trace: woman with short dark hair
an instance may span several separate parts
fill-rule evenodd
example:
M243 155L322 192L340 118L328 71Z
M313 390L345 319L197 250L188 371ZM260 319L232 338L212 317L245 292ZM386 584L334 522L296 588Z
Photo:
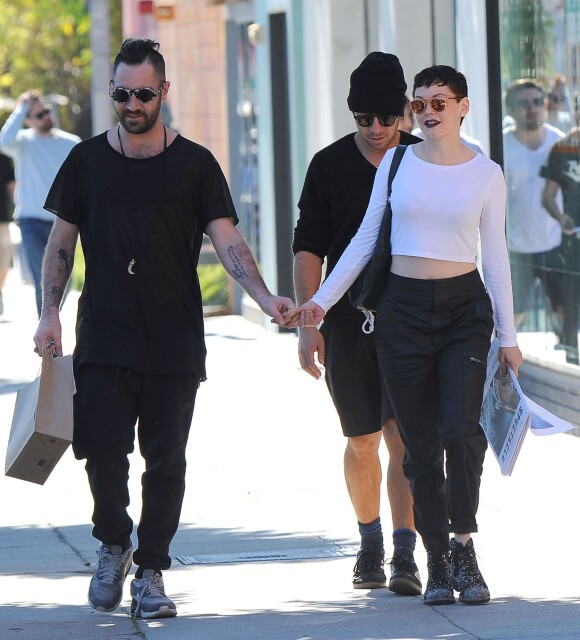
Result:
M508 365L516 373L522 361L514 325L510 270L505 237L505 180L500 166L463 144L459 133L462 120L470 112L466 77L451 67L440 65L426 68L415 76L411 106L425 140L406 149L392 186L391 270L377 308L376 343L379 358L406 450L404 469L412 487L416 528L421 535L428 554L428 581L423 600L429 605L455 603L454 589L465 604L485 604L491 596L477 564L471 533L476 532L480 482L487 442L479 421L491 334L495 327L500 346L498 357L503 369ZM333 272L309 302L287 314L287 322L307 326L320 323L327 309L348 289L372 256L387 198L387 178L395 150L390 150L379 166L367 212L361 226ZM475 263L479 237L484 284ZM456 535L449 541L449 530Z

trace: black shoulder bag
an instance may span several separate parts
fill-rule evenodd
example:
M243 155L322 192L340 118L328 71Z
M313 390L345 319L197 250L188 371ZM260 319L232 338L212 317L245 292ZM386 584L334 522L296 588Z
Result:
M391 247L391 237L392 211L390 202L392 187L392 183L402 158L408 145L397 145L391 164L388 178L387 201L373 253L369 261L348 291L350 302L353 306L365 312L375 312L381 295L385 287L392 260ZM372 332L373 322L370 322L371 328L368 332Z

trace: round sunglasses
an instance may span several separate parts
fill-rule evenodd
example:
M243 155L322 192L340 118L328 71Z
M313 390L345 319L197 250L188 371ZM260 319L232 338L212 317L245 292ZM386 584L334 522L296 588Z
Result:
M459 101L463 99L463 97L449 96L435 96L427 100L420 98L415 99L410 102L411 110L416 114L423 114L426 110L429 103L433 111L438 112L444 111L447 105L447 100L455 100Z
M393 115L364 114L359 114L357 115L353 114L354 118L358 125L364 128L370 127L373 123L374 119L376 118L380 125L384 127L390 127L397 121L398 117Z
M144 87L135 89L128 89L121 87L114 88L112 79L109 84L109 95L115 102L122 103L128 103L133 94L140 102L145 104L151 101L162 92L165 86L166 82L164 81L158 91L156 91L148 87Z

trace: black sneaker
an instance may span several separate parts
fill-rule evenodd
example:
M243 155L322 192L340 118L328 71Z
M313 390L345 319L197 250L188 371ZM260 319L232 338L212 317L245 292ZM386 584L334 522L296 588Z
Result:
M142 577L133 579L131 583L131 594L132 598L131 607L131 617L146 619L172 617L177 615L176 607L172 600L165 595L162 575L158 572L153 570L145 570Z
M114 611L119 605L122 598L124 581L131 567L133 550L130 546L124 553L119 545L108 545L101 544L96 552L99 559L95 567L93 576L91 580L88 595L89 602L94 609L105 612Z
M474 605L485 604L490 601L490 593L486 583L479 569L474 549L473 540L470 538L468 542L464 545L458 542L453 538L450 542L450 548L451 570L454 589L459 592L459 601L465 604Z
M406 554L395 551L392 559L390 560L391 574L388 586L389 590L400 595L420 595L422 592L422 585L418 568L414 560L413 555Z
M453 583L452 579L448 553L444 551L431 551L427 552L428 578L426 589L424 595L424 603L430 605L438 605L451 604L455 603L455 598L453 592Z
M353 588L358 589L369 589L382 588L386 587L386 576L383 568L384 562L384 548L374 549L363 549L361 548L358 553L356 562L353 571Z

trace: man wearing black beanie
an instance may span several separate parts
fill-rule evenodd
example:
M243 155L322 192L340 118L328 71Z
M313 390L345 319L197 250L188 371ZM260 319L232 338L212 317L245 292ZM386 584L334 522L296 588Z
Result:
M382 473L378 447L383 436L389 452L387 487L392 516L394 549L388 586L391 591L405 595L418 595L423 591L418 570L414 561L415 533L410 488L402 468L404 449L386 390L378 366L373 335L362 332L364 315L352 306L346 294L327 314L320 332L317 327L300 328L299 355L302 368L318 380L322 372L315 363L315 353L326 371L325 379L339 416L347 444L344 459L345 479L361 535L361 546L354 569L353 586L358 589L385 588L384 547L380 516L380 494ZM315 154L309 166L299 204L300 214L294 233L294 280L297 304L302 304L311 298L321 283L323 261L327 261L327 275L331 272L362 221L372 189L376 170L388 149L400 144L413 144L422 140L397 128L407 100L405 93L407 87L399 60L394 54L374 52L369 54L351 74L347 105L353 114L357 131L342 138Z

